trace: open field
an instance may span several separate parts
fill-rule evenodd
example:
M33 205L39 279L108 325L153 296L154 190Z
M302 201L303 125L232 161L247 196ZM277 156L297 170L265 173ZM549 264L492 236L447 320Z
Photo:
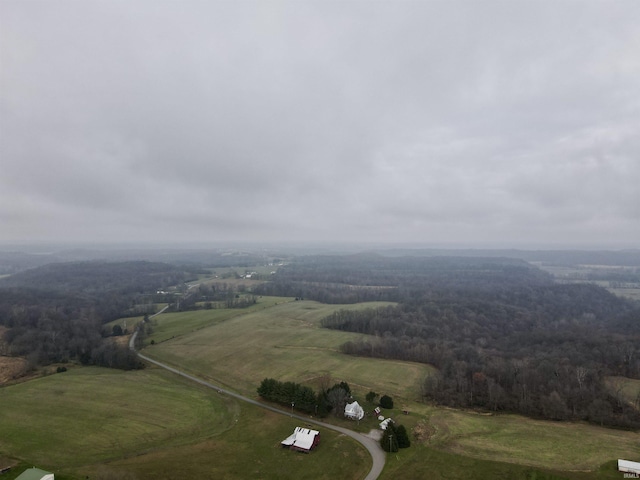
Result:
M160 369L149 368L144 371L126 372L80 366L62 374L53 375L0 390L2 434L0 438L0 453L23 460L24 465L36 465L56 473L56 479L93 477L99 472L110 472L118 477L133 473L138 480L150 479L185 480L196 478L264 478L305 479L362 478L370 466L370 459L363 448L346 436L322 429L321 447L308 456L282 449L279 444L299 423L292 419L243 404L193 384ZM13 478L20 471L16 469L6 478Z
M548 471L549 475L574 471L592 471L596 478L608 478L606 472L596 472L599 466L618 458L636 458L640 449L640 434L597 427L584 424L538 421L515 415L487 415L430 406L418 402L419 384L431 367L422 364L343 356L336 349L345 340L357 338L358 334L323 329L318 326L319 320L341 306L335 306L303 301L278 305L268 310L249 313L195 333L190 333L144 350L148 354L186 368L202 376L255 396L255 388L264 377L273 377L283 381L289 380L317 387L314 381L323 374L330 374L335 381L345 380L353 387L360 402L369 389L394 396L397 407L392 415L411 430L424 425L432 432L424 442L414 442L414 448L400 452L396 461L403 469L386 468L383 478L394 478L394 472L412 471L421 477L423 456L464 459L464 465L478 461L492 472L511 472L515 478L524 478L532 468ZM368 418L351 427L364 432L378 424L374 419ZM170 322L171 314L159 319L159 326L163 321ZM410 416L401 415L402 407L411 411Z
M550 273L558 282L565 283L592 283L600 286L617 296L627 298L633 300L640 300L640 285L632 282L623 285L619 285L622 282L612 282L604 279L596 280L599 274L602 275L611 272L623 272L626 270L635 270L636 267L604 266L590 265L565 266L538 265L541 269Z
M447 409L434 412L430 420L437 432L431 444L440 445L447 451L472 457L539 467L554 468L558 470L594 470L607 461L618 458L635 458L640 451L640 433L608 429L582 423L556 422L536 420L508 414L489 416Z
M632 300L640 301L640 288L607 288L610 292L616 295L621 297L625 297Z
M0 450L49 468L78 467L87 463L121 458L135 451L179 444L201 438L205 438L230 428L237 412L235 406L224 399L181 382L168 373L152 370L130 372L87 367L71 369L65 373L52 375L4 388L0 391L2 406L0 417L2 432L0 439ZM227 414L230 408L234 415Z
M324 375L329 375L337 381L345 380L363 396L370 389L383 388L385 393L417 399L421 380L433 369L427 365L397 361L350 357L341 354L338 349L343 342L360 337L359 334L324 329L318 326L321 319L339 308L363 308L362 305L325 305L309 301L280 303L272 308L253 311L205 329L183 335L162 343L145 349L145 354L169 363L182 366L189 371L211 380L220 382L250 396L255 396L256 388L264 378L271 377L284 381L293 381L317 388L317 380ZM174 323L173 314L158 316L158 332L151 335L149 339L161 339L166 337L162 331L164 322ZM216 315L216 311L200 311L193 314L203 317ZM372 303L367 306L384 305Z
M371 465L370 457L364 448L348 437L322 428L320 445L310 454L295 452L280 447L280 441L287 437L300 422L259 408L243 405L241 414L235 427L221 435L195 444L169 449L155 450L143 455L121 460L108 465L108 469L132 471L138 479L169 480L192 480L197 478L242 480L252 478L295 480L334 479L360 479L365 476ZM87 474L91 477L92 471L87 470Z
M147 344L153 339L155 343L160 343L189 332L193 332L252 312L261 311L276 305L293 301L293 299L281 297L259 297L256 304L245 308L200 310L180 312L160 315L151 319L151 326L153 330L153 334L147 339ZM136 320L142 321L142 316Z

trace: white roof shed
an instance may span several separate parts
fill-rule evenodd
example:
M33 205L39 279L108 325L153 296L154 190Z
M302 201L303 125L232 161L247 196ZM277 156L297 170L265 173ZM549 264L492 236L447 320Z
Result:
M626 460L618 459L618 471L640 475L640 463Z

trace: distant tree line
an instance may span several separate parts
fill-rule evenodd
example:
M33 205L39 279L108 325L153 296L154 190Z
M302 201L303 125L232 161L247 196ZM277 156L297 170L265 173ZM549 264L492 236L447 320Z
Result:
M43 365L59 362L77 361L81 363L127 369L138 368L142 365L128 347L105 337L114 333L103 328L104 323L125 316L147 296L159 289L184 280L189 274L173 266L146 262L86 262L67 264L52 264L19 273L0 281L0 324L7 329L2 340L6 343L9 354L26 357L32 366Z
M344 256L316 256L304 257L279 269L270 282L255 287L254 292L261 295L268 295L302 297L324 303L345 304L372 301L402 302L409 295L414 295L416 286L422 289L456 289L473 287L489 291L504 286L548 284L552 281L550 275L520 260L500 258L412 257L385 257L375 254Z

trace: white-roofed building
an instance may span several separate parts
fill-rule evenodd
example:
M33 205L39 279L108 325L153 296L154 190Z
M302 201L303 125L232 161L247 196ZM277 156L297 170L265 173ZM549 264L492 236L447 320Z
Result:
M54 474L34 467L26 470L15 479L18 480L54 480L55 477Z
M640 463L626 460L618 459L618 471L626 473L630 473L640 475Z
M388 418L384 420L379 424L381 429L384 430L386 430L388 426L389 423L394 421L390 418Z
M346 418L358 420L362 419L364 416L364 412L363 408L359 405L357 401L354 402L345 406L345 410L344 414Z
M319 443L320 438L320 434L318 431L300 427L296 427L292 435L291 435L281 442L281 445L296 450L308 453Z

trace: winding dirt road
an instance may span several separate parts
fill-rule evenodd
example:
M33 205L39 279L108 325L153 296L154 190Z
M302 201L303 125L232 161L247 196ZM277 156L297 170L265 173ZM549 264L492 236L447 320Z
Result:
M371 469L364 480L374 480L378 478L381 473L385 463L385 459L386 455L376 440L361 434L345 428L329 424L292 413L257 401L213 384L193 376L163 363L157 361L135 350L135 340L137 336L137 330L132 336L129 343L129 348L137 354L139 358L206 387L210 388L247 403L284 415L298 419L306 423L310 423L342 433L354 439L365 447L369 452L372 458L373 463Z

